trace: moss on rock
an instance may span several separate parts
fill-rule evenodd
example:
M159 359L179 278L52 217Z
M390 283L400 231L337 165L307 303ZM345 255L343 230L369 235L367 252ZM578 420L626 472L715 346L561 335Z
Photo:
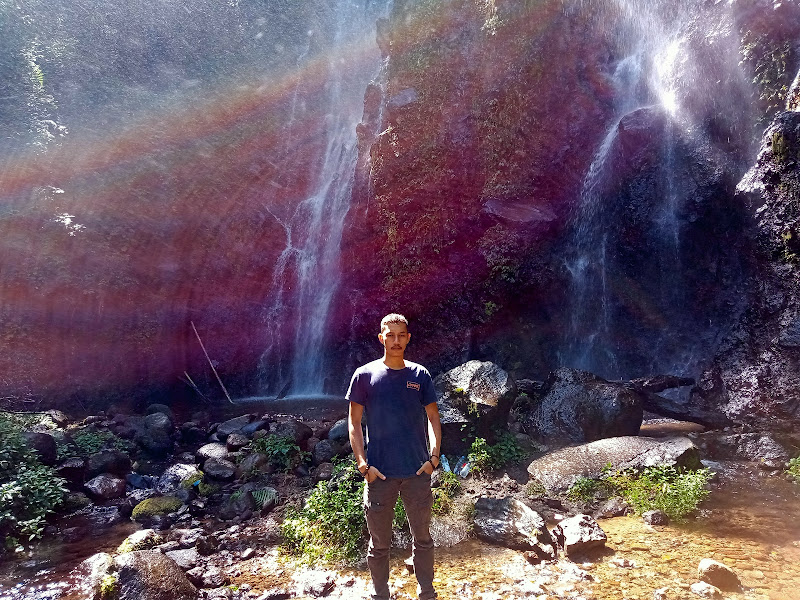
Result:
M138 521L138 520L157 515L164 515L176 511L182 505L182 501L176 497L168 496L148 498L137 504L133 510L131 518Z

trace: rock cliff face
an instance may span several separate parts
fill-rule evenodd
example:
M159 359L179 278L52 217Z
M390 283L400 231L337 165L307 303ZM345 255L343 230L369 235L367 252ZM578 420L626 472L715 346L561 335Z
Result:
M356 70L377 45L385 63L364 93L364 116L355 133L359 150L338 265L342 277L322 336L321 392L342 393L352 368L376 356L375 331L381 315L399 309L413 320L410 357L441 373L469 359L492 360L515 376L542 378L559 366L578 367L614 380L665 372L704 376L693 397L707 411L721 405L731 419L772 403L771 386L789 386L776 403L781 416L798 412L793 371L798 333L794 287L797 228L794 201L797 167L790 115L771 124L758 166L736 193L736 184L753 161L762 123L784 102L798 62L799 2L747 0L726 3L629 0L617 3L552 0L395 0L373 35L335 55ZM294 293L302 268L286 268L276 284L276 265L302 253L304 232L291 226L299 205L313 193L332 117L321 98L331 90L328 75L335 2L277 2L264 9L244 2L224 9L210 2L180 18L179 37L153 14L136 23L122 48L114 45L116 26L133 18L123 7L101 13L79 36L80 13L52 16L42 4L33 21L7 11L0 42L10 55L30 57L8 68L14 94L0 93L0 133L9 140L0 187L5 209L0 217L3 396L59 399L190 391L180 380L187 373L207 392L216 384L189 323L194 322L233 395L258 394L263 378L291 353L282 344L268 361L262 355L274 342L296 336ZM210 51L180 45L197 34ZM211 16L222 24L216 36L204 25ZM10 106L12 95L33 103ZM38 38L37 52L21 55ZM137 119L117 125L126 113Z

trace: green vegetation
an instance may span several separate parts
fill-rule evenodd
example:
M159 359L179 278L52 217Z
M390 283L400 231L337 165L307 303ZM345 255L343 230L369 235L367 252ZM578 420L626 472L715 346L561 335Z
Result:
M440 475L438 487L433 488L432 492L434 497L432 510L432 514L440 516L450 512L453 504L453 500L461 489L461 484L458 477L455 473L443 471Z
M748 30L742 37L742 62L749 66L753 74L753 81L759 92L759 99L764 112L761 123L772 117L776 111L783 110L786 98L794 73L789 66L794 63L795 53L792 40L776 40L766 34L756 34Z
M794 458L789 461L788 467L785 472L795 483L800 483L800 456Z
M5 549L12 550L19 546L19 538L25 538L29 541L42 536L46 517L60 505L66 492L64 479L57 477L52 469L39 463L37 454L28 446L22 434L22 430L15 420L7 418L6 413L0 413L0 499L0 537L5 538Z
M468 459L472 465L472 470L475 474L485 471L498 469L508 464L519 462L523 458L524 453L514 435L508 432L504 432L497 435L497 442L491 446L484 438L476 437L471 446Z
M253 441L251 446L253 451L267 455L271 463L277 468L284 471L289 471L299 465L307 459L308 453L302 451L292 438L285 436L270 435Z
M60 461L68 458L89 456L103 450L114 449L131 454L135 449L135 445L131 442L121 438L109 431L96 429L97 428L91 426L71 432L72 445L58 443L58 457Z
M200 471L198 471L185 478L181 481L181 487L184 489L190 489L193 487L198 487L203 480L204 474Z
M567 492L567 499L578 502L591 502L598 497L622 496L638 515L650 510L661 510L672 519L680 519L693 511L711 493L705 488L712 475L709 469L691 470L662 465L649 467L640 472L630 470L617 472L605 471L600 480L580 476Z
M526 493L529 497L536 498L543 497L547 495L547 491L545 487L542 483L537 480L531 480L526 487Z
M141 517L147 517L166 514L174 512L180 508L182 504L181 499L170 496L164 496L162 497L154 497L145 499L136 505L132 512L131 519L136 520Z
M117 597L119 591L119 587L117 578L114 574L108 573L102 577L100 584L100 595L103 600L110 600Z
M320 561L354 563L360 558L364 545L365 520L362 499L365 482L357 470L354 460L336 463L333 478L328 482L319 482L301 509L290 508L282 525L285 550L300 557L302 561L310 564Z

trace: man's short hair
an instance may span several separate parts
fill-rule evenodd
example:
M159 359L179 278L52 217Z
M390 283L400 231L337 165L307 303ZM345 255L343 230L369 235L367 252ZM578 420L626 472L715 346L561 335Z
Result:
M408 329L408 321L405 316L397 313L392 313L387 315L381 320L380 325L380 331L382 331L387 324L392 323L404 323Z

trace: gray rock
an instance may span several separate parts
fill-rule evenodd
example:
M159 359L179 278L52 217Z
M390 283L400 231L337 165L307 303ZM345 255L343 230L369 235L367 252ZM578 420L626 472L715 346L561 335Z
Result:
M95 477L86 483L84 487L90 497L97 501L104 501L116 498L124 497L126 492L126 484L125 480L108 473L104 473Z
M595 513L595 518L611 518L625 515L631 512L631 508L623 498L617 496L612 498L607 499Z
M772 470L783 469L791 457L786 449L770 433L748 433L720 435L716 432L700 437L706 455L712 460L741 460L757 462L761 467Z
M198 538L196 544L196 548L201 555L207 556L215 553L219 545L218 540L213 536L205 535Z
M163 494L169 494L175 491L182 489L182 481L190 477L199 475L201 473L197 466L193 464L178 463L170 466L164 472L158 479L156 485L156 489Z
M169 537L170 540L174 540L178 542L181 548L187 548L195 546L200 537L204 534L203 528L192 528L190 529L174 529L170 532Z
M259 453L249 454L238 464L236 471L236 478L250 478L262 473L270 473L274 471L267 455Z
M202 579L202 583L203 587L213 588L222 586L227 584L229 580L228 576L218 568L212 567L203 572Z
M349 441L349 427L347 419L341 419L335 423L328 433L328 439L334 442L341 444Z
M247 436L240 432L234 432L227 436L226 441L226 447L230 452L234 452L239 450L248 444L250 440Z
M561 521L553 531L553 535L568 556L572 556L583 553L596 548L605 546L607 536L597 522L590 516L586 514L579 514Z
M664 526L669 525L670 520L667 514L660 510L650 510L652 511L647 511L642 514L642 518L644 522L650 525L660 526Z
M223 520L233 520L239 517L244 519L249 515L251 516L258 507L253 495L249 490L244 492L240 490L231 496L219 509L217 513L218 517Z
M327 440L322 440L315 445L312 451L312 465L317 466L323 463L329 463L334 458L341 453L341 447L336 442L326 439Z
M203 462L208 459L212 458L221 459L227 459L229 454L226 445L215 442L213 443L205 444L196 451L196 456L199 462Z
M298 583L298 587L302 590L302 594L316 598L327 596L332 592L336 585L335 577L331 572L311 570L303 573L299 578Z
M113 564L118 581L119 593L118 600L194 600L197 596L197 589L188 580L178 565L172 560L157 550L147 550L128 553L116 557Z
M152 433L156 432L167 435L171 434L173 430L173 424L169 416L161 412L156 412L148 415L144 419L144 427Z
M56 469L56 473L59 477L63 477L71 488L82 486L86 465L86 460L82 458L70 458L61 463Z
M541 559L548 560L555 558L555 545L543 518L520 501L510 497L500 499L480 497L475 504L474 526L477 536L485 541L517 550L529 550L535 552Z
M101 598L101 584L103 577L109 573L113 565L113 558L111 554L107 553L98 553L82 561L70 574L71 580L81 582L81 588L89 598Z
M467 423L475 426L478 435L490 438L494 429L506 427L510 410L517 394L515 383L508 373L492 362L484 362L472 360L438 376L434 381L443 429L453 439L460 438L460 425Z
M260 419L248 424L241 428L240 432L249 438L257 431L268 429L269 425L269 420Z
M298 446L302 446L313 434L313 430L302 422L295 420L288 420L288 421L277 423L273 432L271 432L280 437L287 437L293 440Z
M714 586L724 591L740 591L742 586L739 576L728 566L720 562L707 558L700 560L698 568L698 575L701 580Z
M208 478L223 481L230 481L234 479L236 471L236 465L230 461L222 459L210 458L203 465L203 471Z
M118 506L102 506L90 505L80 513L85 515L94 534L98 530L109 528L125 520Z
M333 467L332 463L323 463L318 465L314 471L313 474L315 481L325 481L330 480L333 474Z
M131 458L125 453L118 450L104 450L90 456L87 461L86 468L86 475L89 479L103 473L111 473L123 477L131 471Z
M198 551L194 548L175 550L166 552L165 555L174 561L182 569L186 571L196 567L200 559Z
M628 436L600 440L579 446L561 449L533 461L528 468L530 475L542 484L550 494L559 494L567 491L579 477L600 478L606 466L610 464L613 470L636 469L658 465L671 465L692 468L700 468L699 456L697 449L690 439L685 437L659 438L636 437Z
M690 585L691 592L700 597L715 600L721 600L723 596L720 590L714 586L704 582L697 582Z
M164 538L153 529L148 528L137 531L125 538L117 549L118 554L135 551L139 551L153 548L164 543Z
M221 441L223 441L232 433L241 431L241 429L250 424L254 420L254 416L249 414L245 415L242 415L226 421L217 426L216 433Z
M519 416L528 433L548 443L584 442L619 436L633 436L638 435L643 416L642 398L640 394L622 384L609 382L590 373L562 367L550 375L547 381L547 391L540 402L528 414Z
M175 419L174 414L170 407L164 404L156 403L147 406L145 410L145 414L149 415L157 413L161 413L165 415L174 423Z

